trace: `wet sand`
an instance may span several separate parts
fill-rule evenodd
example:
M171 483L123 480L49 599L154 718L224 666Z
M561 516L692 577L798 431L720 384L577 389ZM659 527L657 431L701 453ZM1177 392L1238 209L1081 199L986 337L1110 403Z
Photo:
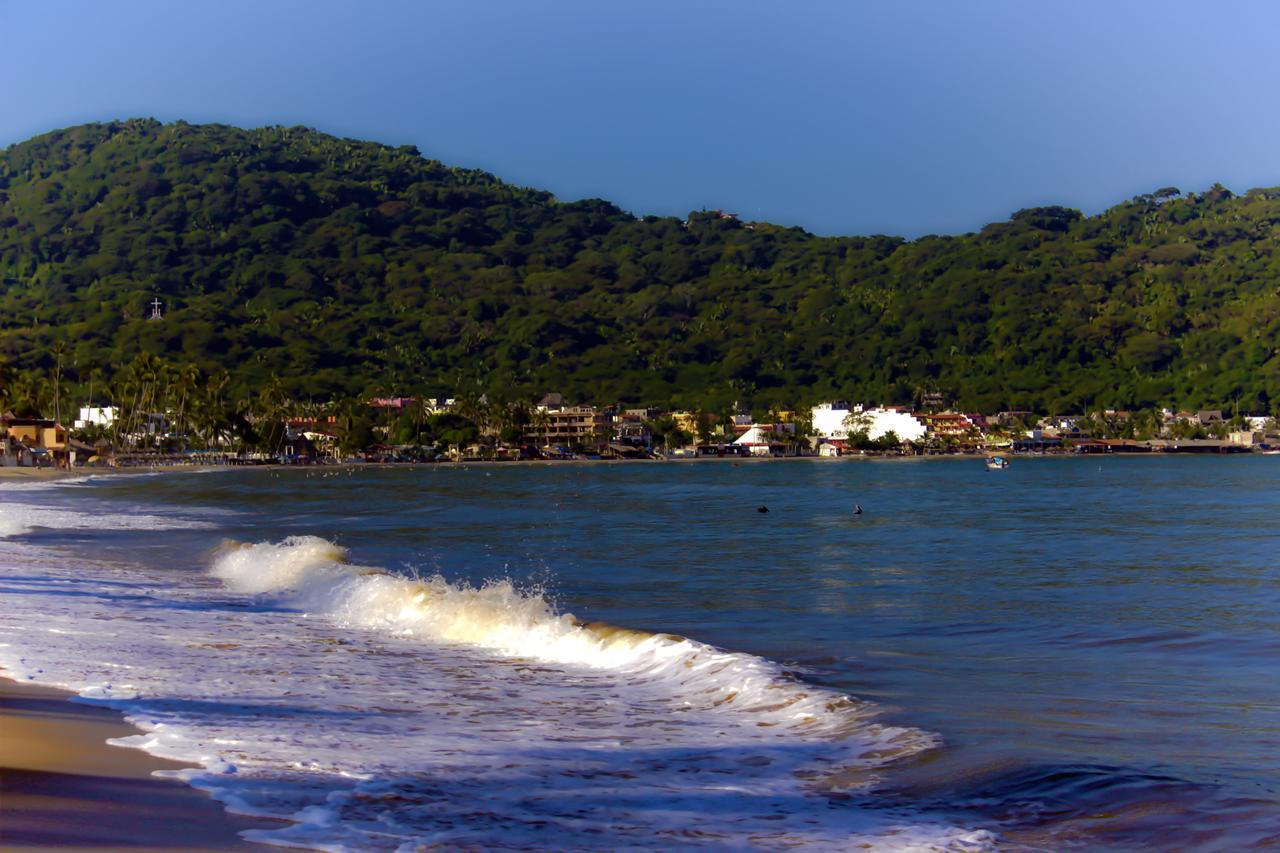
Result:
M6 851L45 849L103 849L165 851L216 850L267 850L272 848L243 841L238 833L246 829L279 827L278 822L228 815L219 803L181 781L152 777L152 771L178 769L188 765L152 757L140 750L110 746L105 740L140 733L113 709L71 702L65 691L15 682L0 676L0 848Z
M0 480L8 479L19 480L49 480L63 478L78 475L75 471L69 471L53 468L39 468L8 466L0 466Z

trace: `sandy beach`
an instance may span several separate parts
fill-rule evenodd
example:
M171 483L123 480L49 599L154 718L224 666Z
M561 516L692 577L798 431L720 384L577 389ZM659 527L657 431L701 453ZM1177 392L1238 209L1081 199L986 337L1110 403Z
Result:
M70 693L0 678L0 847L6 851L45 849L108 849L162 851L219 850L266 850L265 846L246 842L237 834L246 829L278 827L277 822L228 815L219 803L181 782L152 776L153 771L179 769L186 765L153 757L139 750L107 745L105 740L139 733L114 710L69 701Z
M78 470L69 471L61 469L7 466L0 466L0 480L50 480L82 475L85 472Z

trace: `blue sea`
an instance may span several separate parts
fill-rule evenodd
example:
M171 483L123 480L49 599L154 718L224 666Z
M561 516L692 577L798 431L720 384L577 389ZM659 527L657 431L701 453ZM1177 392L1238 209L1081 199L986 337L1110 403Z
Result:
M685 848L951 850L1232 850L1280 846L1280 457L1023 459L997 472L972 459L727 461L226 470L0 484L0 665L15 678L71 688L85 700L119 707L144 733L120 743L196 765L176 774L238 812L279 818L278 828L250 831L252 841L325 850Z

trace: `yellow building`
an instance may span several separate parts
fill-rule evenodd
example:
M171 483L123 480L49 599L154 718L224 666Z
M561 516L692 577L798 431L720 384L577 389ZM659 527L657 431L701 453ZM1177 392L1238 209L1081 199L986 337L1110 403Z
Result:
M27 418L6 416L1 423L10 442L23 448L37 461L42 457L59 466L68 465L70 445L66 428L53 420L36 418Z
M685 411L670 412L669 416L677 427L684 432L696 437L700 434L699 426L698 413ZM714 412L702 412L703 423L710 428L717 426L719 418Z

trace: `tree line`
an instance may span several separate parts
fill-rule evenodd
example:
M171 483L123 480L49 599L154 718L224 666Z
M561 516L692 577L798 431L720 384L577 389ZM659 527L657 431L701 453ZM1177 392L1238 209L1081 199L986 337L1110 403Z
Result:
M0 150L0 351L13 369L12 396L34 401L41 376L83 396L97 383L147 382L132 371L142 356L188 365L227 400L253 399L273 388L291 400L354 399L376 395L461 395L530 399L555 390L569 398L716 410L734 403L791 408L831 397L907 405L935 393L964 409L1076 412L1098 408L1227 407L1270 413L1280 401L1280 257L1280 190L1182 192L1172 186L1135 197L1093 217L1058 205L1026 209L971 234L904 240L893 236L828 237L710 210L674 217L637 217L597 198L571 202L422 157L416 149L335 138L306 128L238 128L133 120L81 125ZM159 299L164 319L149 320L149 303Z

